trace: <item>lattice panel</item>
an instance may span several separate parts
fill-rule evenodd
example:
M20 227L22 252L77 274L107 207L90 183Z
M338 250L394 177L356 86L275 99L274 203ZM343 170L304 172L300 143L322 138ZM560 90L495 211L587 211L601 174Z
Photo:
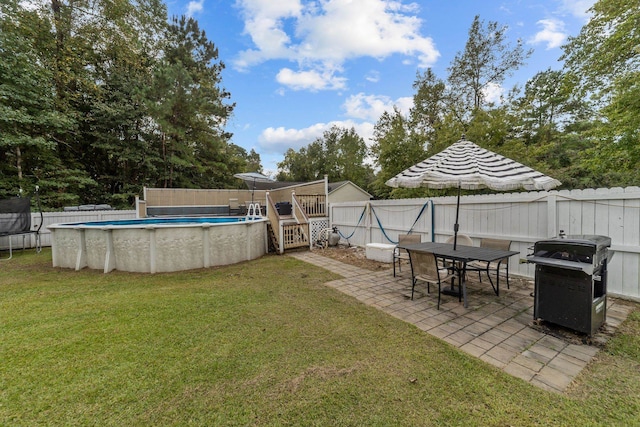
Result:
M323 238L326 236L321 236L322 231L329 228L329 219L323 219L321 220L315 220L310 222L312 242L317 242L321 237Z

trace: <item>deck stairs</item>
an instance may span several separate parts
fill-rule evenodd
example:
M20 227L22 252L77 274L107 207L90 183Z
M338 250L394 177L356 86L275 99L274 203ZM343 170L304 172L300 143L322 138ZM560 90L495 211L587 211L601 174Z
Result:
M273 201L267 192L266 197L267 205L268 229L270 244L274 246L277 253L282 254L288 249L306 247L310 247L309 218L293 192L292 195L292 213L289 215L280 215Z

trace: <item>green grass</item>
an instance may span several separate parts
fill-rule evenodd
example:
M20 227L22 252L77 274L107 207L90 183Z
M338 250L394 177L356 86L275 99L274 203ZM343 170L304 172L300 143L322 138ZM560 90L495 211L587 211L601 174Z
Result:
M407 324L322 285L337 277L324 270L285 256L266 256L259 260L216 269L152 275L52 269L49 250L40 254L17 252L12 260L0 262L0 426L57 425L144 426L155 425L352 425L356 426L423 425L532 426L640 425L640 314L637 309L606 348L564 395L549 393L506 374Z

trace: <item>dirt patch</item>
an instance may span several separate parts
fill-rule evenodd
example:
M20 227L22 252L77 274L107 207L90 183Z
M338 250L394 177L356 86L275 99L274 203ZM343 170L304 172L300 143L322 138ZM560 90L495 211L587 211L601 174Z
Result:
M322 249L314 249L314 253L365 269L373 271L377 271L389 269L393 267L392 263L386 263L368 259L366 257L366 248L354 246L339 245Z
M315 366L307 368L301 375L292 379L286 386L289 392L296 392L304 381L308 378L313 377L324 381L333 378L346 376L351 374L358 369L357 366L340 369L333 367L318 367Z

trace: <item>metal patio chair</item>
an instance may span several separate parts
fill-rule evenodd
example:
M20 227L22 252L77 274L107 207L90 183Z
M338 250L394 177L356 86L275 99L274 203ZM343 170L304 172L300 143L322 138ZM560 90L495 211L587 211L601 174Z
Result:
M401 260L409 261L409 256L406 250L403 249L396 246L393 253L393 274L396 278L396 262L398 266L398 272L401 272ZM421 242L421 235L417 234L402 234L398 236L398 245L407 244L415 244Z
M440 267L436 257L432 252L412 251L408 251L409 255L412 273L412 289L411 298L413 301L415 287L418 281L423 281L427 282L427 293L430 293L430 283L438 284L438 296L437 309L439 309L441 298L442 288L441 284L450 279L453 288L456 274L452 269Z
M486 273L493 287L493 282L490 275L491 272L495 272L496 275L499 275L501 271L505 273L507 284L507 288L509 288L509 262L508 258L505 258L492 262L474 261L467 264L467 271L478 271L479 281L482 282L482 272ZM488 238L481 239L480 247L504 250L510 250L511 241L507 240Z

